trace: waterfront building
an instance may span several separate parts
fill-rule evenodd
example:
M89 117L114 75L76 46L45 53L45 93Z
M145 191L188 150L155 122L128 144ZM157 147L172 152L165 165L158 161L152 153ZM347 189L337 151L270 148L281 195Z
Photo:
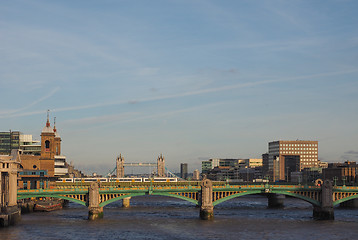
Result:
M299 171L306 168L317 167L318 165L318 141L306 141L302 140L290 141L284 141L280 140L278 141L269 142L268 146L269 150L268 154L269 166L269 175L271 176L271 180L275 181L282 180L287 180L288 176L290 172Z
M19 149L21 150L21 154L36 155L41 155L41 146L40 141L34 140L33 141L33 136L28 134L20 134L20 144Z
M248 167L252 168L261 167L263 166L263 161L262 157L261 159L255 159L254 158L246 160L248 161Z
M357 183L358 181L358 164L355 162L351 161L347 161L343 163L330 163L328 164L328 168L323 169L322 173L323 175L323 179L327 179L333 181L337 184L341 184L345 183L346 184L350 184Z
M202 173L204 174L208 173L212 168L213 170L213 165L211 161L202 161Z
M181 171L180 170L180 175L182 179L187 179L188 175L188 164L186 163L181 163L180 167Z
M207 161L202 161L202 173L206 174L207 173L216 167L236 167L240 165L238 164L247 164L243 161L239 161L242 159L220 159L216 158L214 159L210 159Z
M216 181L228 181L235 180L241 182L247 181L248 182L258 178L261 179L262 175L260 170L255 168L242 168L236 167L222 166L218 166L208 172L207 177L208 179ZM258 174L257 176L255 175Z
M20 143L20 134L22 134L18 131L11 131L11 130L7 132L0 132L0 155L9 155L13 152L11 151L14 150L19 149Z
M19 187L24 188L33 189L31 188L47 187L54 181L59 177L63 177L68 175L68 165L66 162L66 157L61 154L61 138L58 133L55 124L53 129L51 126L49 120L49 116L47 116L47 121L45 126L42 130L41 134L40 149L41 149L40 154L37 154L36 151L31 154L21 154L21 165L22 171L18 174L21 178L19 181ZM31 139L27 136L27 143Z
M263 155L262 153L262 172L263 178L265 178L269 176L269 155L268 153L264 153Z
M198 169L195 169L193 173L193 180L195 181L199 181L200 179L200 173Z
M205 172L203 171L203 173L207 174L207 177L212 180L230 180L251 181L254 179L262 179L263 176L262 171L262 159L248 158L250 159L211 159L208 161L203 161L202 164L203 170L205 165Z
M41 155L41 148L40 141L33 140L33 136L28 134L22 134L21 132L17 131L10 131L8 132L0 132L0 155L10 155L13 149L14 150L21 150L19 154Z

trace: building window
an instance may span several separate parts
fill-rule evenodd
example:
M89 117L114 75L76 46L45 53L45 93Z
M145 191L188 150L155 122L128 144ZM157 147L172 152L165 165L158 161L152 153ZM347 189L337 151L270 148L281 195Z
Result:
M49 151L50 149L50 142L51 141L47 140L45 142L45 151Z

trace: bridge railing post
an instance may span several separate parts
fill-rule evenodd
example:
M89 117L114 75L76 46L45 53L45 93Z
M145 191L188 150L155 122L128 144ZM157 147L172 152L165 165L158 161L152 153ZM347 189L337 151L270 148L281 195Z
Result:
M207 179L204 179L201 183L201 188L200 207L200 218L204 220L212 220L214 216L213 209L213 203L212 199L213 187L211 180Z
M321 195L320 206L314 206L313 213L313 215L314 219L321 220L334 220L333 198L333 186L331 181L327 180L325 180L322 185L321 190Z
M103 218L103 207L100 207L99 205L100 201L99 190L99 186L97 182L92 182L89 188L88 197L88 206L89 212L88 219L91 220L97 220L95 219Z

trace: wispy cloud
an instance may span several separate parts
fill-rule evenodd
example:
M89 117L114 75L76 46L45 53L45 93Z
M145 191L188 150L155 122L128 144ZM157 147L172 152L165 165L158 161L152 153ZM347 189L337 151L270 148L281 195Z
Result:
M355 151L351 150L344 153L347 154L358 155L358 151Z
M76 119L65 120L63 123L65 125L83 125L81 126L88 125L99 124L103 124L111 122L117 122L126 121L138 115L139 114L134 112L130 112L128 113L113 114L107 115L103 115L99 116L91 117Z
M358 159L358 151L354 150L350 150L345 152L344 153L341 157L340 156L341 160L348 161L346 160L351 161L357 161Z
M357 73L358 69L350 69L346 70L333 72L321 73L291 77L273 79L251 82L240 83L236 84L223 86L219 87L202 89L191 91L183 92L175 94L163 95L158 95L158 96L140 99L134 99L122 101L115 101L99 103L92 104L51 109L52 112L63 112L97 108L111 106L115 105L130 104L134 104L157 101L180 98L186 97L227 91L237 89L270 84L282 82L288 82L306 79L334 76L348 74L353 73ZM60 88L56 88L47 95L35 101L26 107L9 112L1 113L0 118L20 117L34 115L39 114L43 114L44 110L39 111L25 112L21 112L26 109L50 97L57 92Z
M37 105L38 103L42 102L47 99L52 97L54 94L60 90L60 87L56 87L50 91L45 95L40 98L21 108L12 110L5 111L1 111L0 114L0 118L16 117L23 116L36 115L34 114L44 113L45 111L24 112L22 112L32 107Z
M80 125L80 128L77 128L78 131L84 131L82 130L92 129L90 130L106 127L113 126L122 123L132 122L139 121L154 119L163 119L188 112L192 112L205 109L214 107L226 104L229 102L218 102L216 103L208 104L186 108L169 111L153 114L141 114L137 112L131 112L119 114L114 114L106 115L95 117L83 118L79 119L67 120L63 122L63 125Z

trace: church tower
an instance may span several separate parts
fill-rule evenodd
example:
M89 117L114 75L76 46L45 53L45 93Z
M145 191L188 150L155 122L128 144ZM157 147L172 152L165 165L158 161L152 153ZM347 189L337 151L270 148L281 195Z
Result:
M48 110L47 116L47 120L46 124L41 133L41 154L40 161L41 169L46 170L48 171L48 175L50 176L54 176L54 171L55 141L55 133L53 129L51 128L49 120L49 112Z

